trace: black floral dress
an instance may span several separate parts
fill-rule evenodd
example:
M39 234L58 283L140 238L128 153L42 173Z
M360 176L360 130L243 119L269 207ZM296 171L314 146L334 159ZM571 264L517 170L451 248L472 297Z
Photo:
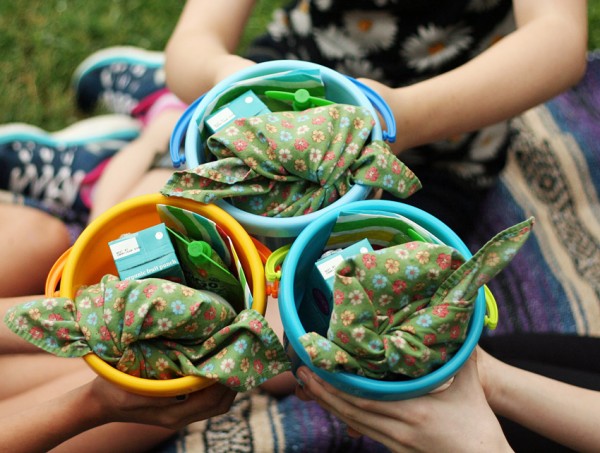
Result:
M276 10L266 35L256 39L246 54L257 62L275 59L300 59L321 64L351 76L374 79L393 87L403 86L427 79L455 68L470 60L515 29L511 0L299 0L285 8ZM421 178L444 181L462 188L479 189L491 187L504 165L510 133L508 123L503 122L470 134L466 134L403 152L401 157ZM411 132L398 130L398 134Z

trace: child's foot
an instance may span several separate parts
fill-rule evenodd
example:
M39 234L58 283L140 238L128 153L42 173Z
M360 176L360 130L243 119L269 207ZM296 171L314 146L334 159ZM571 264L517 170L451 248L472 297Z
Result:
M85 218L89 208L85 201L85 187L93 184L105 162L139 134L139 122L125 115L100 115L99 116L78 122L58 132L50 133L31 125L16 123L0 126L0 189L40 201L57 212L65 212L64 218Z
M164 61L164 52L150 51L134 47L111 47L96 52L85 59L75 70L72 80L78 106L82 111L90 112L100 103L111 112L117 113L130 114L140 101L152 93L165 88Z

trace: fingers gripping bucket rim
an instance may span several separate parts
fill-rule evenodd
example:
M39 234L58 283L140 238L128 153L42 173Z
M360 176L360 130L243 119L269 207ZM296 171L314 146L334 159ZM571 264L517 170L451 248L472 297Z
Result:
M372 139L393 142L395 138L395 121L390 109L374 91L361 83L324 66L309 62L294 60L276 60L254 65L238 72L219 83L204 96L192 104L176 128L171 143L171 154L175 167L186 160L188 168L194 168L202 163L202 142L197 126L198 119L203 118L207 109L223 91L233 83L251 78L294 69L316 69L320 70L327 92L326 97L333 101L361 106L369 109L376 121L372 134ZM265 217L244 211L220 199L216 204L225 210L241 223L250 234L262 238L270 246L269 238L294 238L309 224L324 213L347 203L365 199L370 192L370 187L355 184L345 195L329 206L312 213L296 217L284 218ZM185 132L185 159L179 156L179 144ZM374 105L385 119L387 131L383 131Z
M403 215L425 228L447 245L454 247L467 259L473 256L464 243L449 227L433 216L417 208L401 203L382 200L375 201L365 200L348 204L342 208L330 211L306 227L292 244L283 264L279 289L279 306L281 318L289 345L301 363L307 366L323 379L335 387L354 395L375 400L401 400L423 395L437 388L456 374L470 356L477 344L483 328L486 310L485 288L480 288L476 300L466 339L461 347L448 362L427 375L405 381L381 381L347 373L332 373L313 366L299 339L306 331L297 313L298 303L296 299L296 277L302 279L302 267L313 261L322 248L315 243L325 245L328 237L321 232L334 224L339 212L349 210L356 212L383 211ZM313 253L307 253L308 248L313 249Z
M265 256L265 247L259 247L236 220L216 205L206 205L188 200L168 198L158 194L153 194L133 198L113 207L94 220L82 233L73 246L59 258L51 270L46 283L46 296L54 298L56 289L60 281L59 296L72 299L80 286L99 282L103 275L110 272L117 273L108 247L108 241L116 238L121 234L138 230L159 222L159 218L155 208L156 204L165 204L191 210L216 222L231 238L236 250L244 252L238 254L250 285L253 297L252 308L264 315L266 310L266 294L264 269L261 258ZM136 377L117 370L94 354L89 354L83 357L86 362L96 373L114 384L134 393L150 396L173 396L190 393L212 385L215 381L197 376L188 376L167 380L155 380ZM86 256L91 256L94 251L92 260L84 261Z

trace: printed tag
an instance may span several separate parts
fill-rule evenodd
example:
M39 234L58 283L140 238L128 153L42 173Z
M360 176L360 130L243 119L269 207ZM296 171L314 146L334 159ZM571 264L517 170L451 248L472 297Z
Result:
M110 248L114 261L131 255L140 252L140 247L136 238L135 237L131 237L112 244L111 243Z
M220 111L213 116L206 120L207 125L214 131L216 131L226 124L233 120L235 118L235 114L233 112L230 108L225 108Z

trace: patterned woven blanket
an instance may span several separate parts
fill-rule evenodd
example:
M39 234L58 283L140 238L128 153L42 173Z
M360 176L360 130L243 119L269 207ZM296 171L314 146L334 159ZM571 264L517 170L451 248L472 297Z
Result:
M548 332L600 337L600 53L591 53L586 77L578 86L550 101L521 115L514 123L517 135L511 150L509 160L500 182L489 194L485 210L471 236L464 238L472 250L477 250L498 231L533 215L537 221L530 239L513 261L490 285L499 305L500 318L497 330L486 334L495 335L516 332ZM229 414L191 425L176 438L165 445L161 452L270 452L386 452L386 448L366 438L352 440L346 434L344 425L314 404L301 402L293 396L277 400L258 392L241 395Z
M600 53L592 53L589 57L588 71L584 79L578 86L546 103L523 114L514 123L518 133L511 150L508 163L499 183L487 200L488 206L473 237L467 238L472 249L504 225L532 215L537 221L531 238L508 268L489 284L499 303L500 321L494 335L515 332L548 332L600 337Z

